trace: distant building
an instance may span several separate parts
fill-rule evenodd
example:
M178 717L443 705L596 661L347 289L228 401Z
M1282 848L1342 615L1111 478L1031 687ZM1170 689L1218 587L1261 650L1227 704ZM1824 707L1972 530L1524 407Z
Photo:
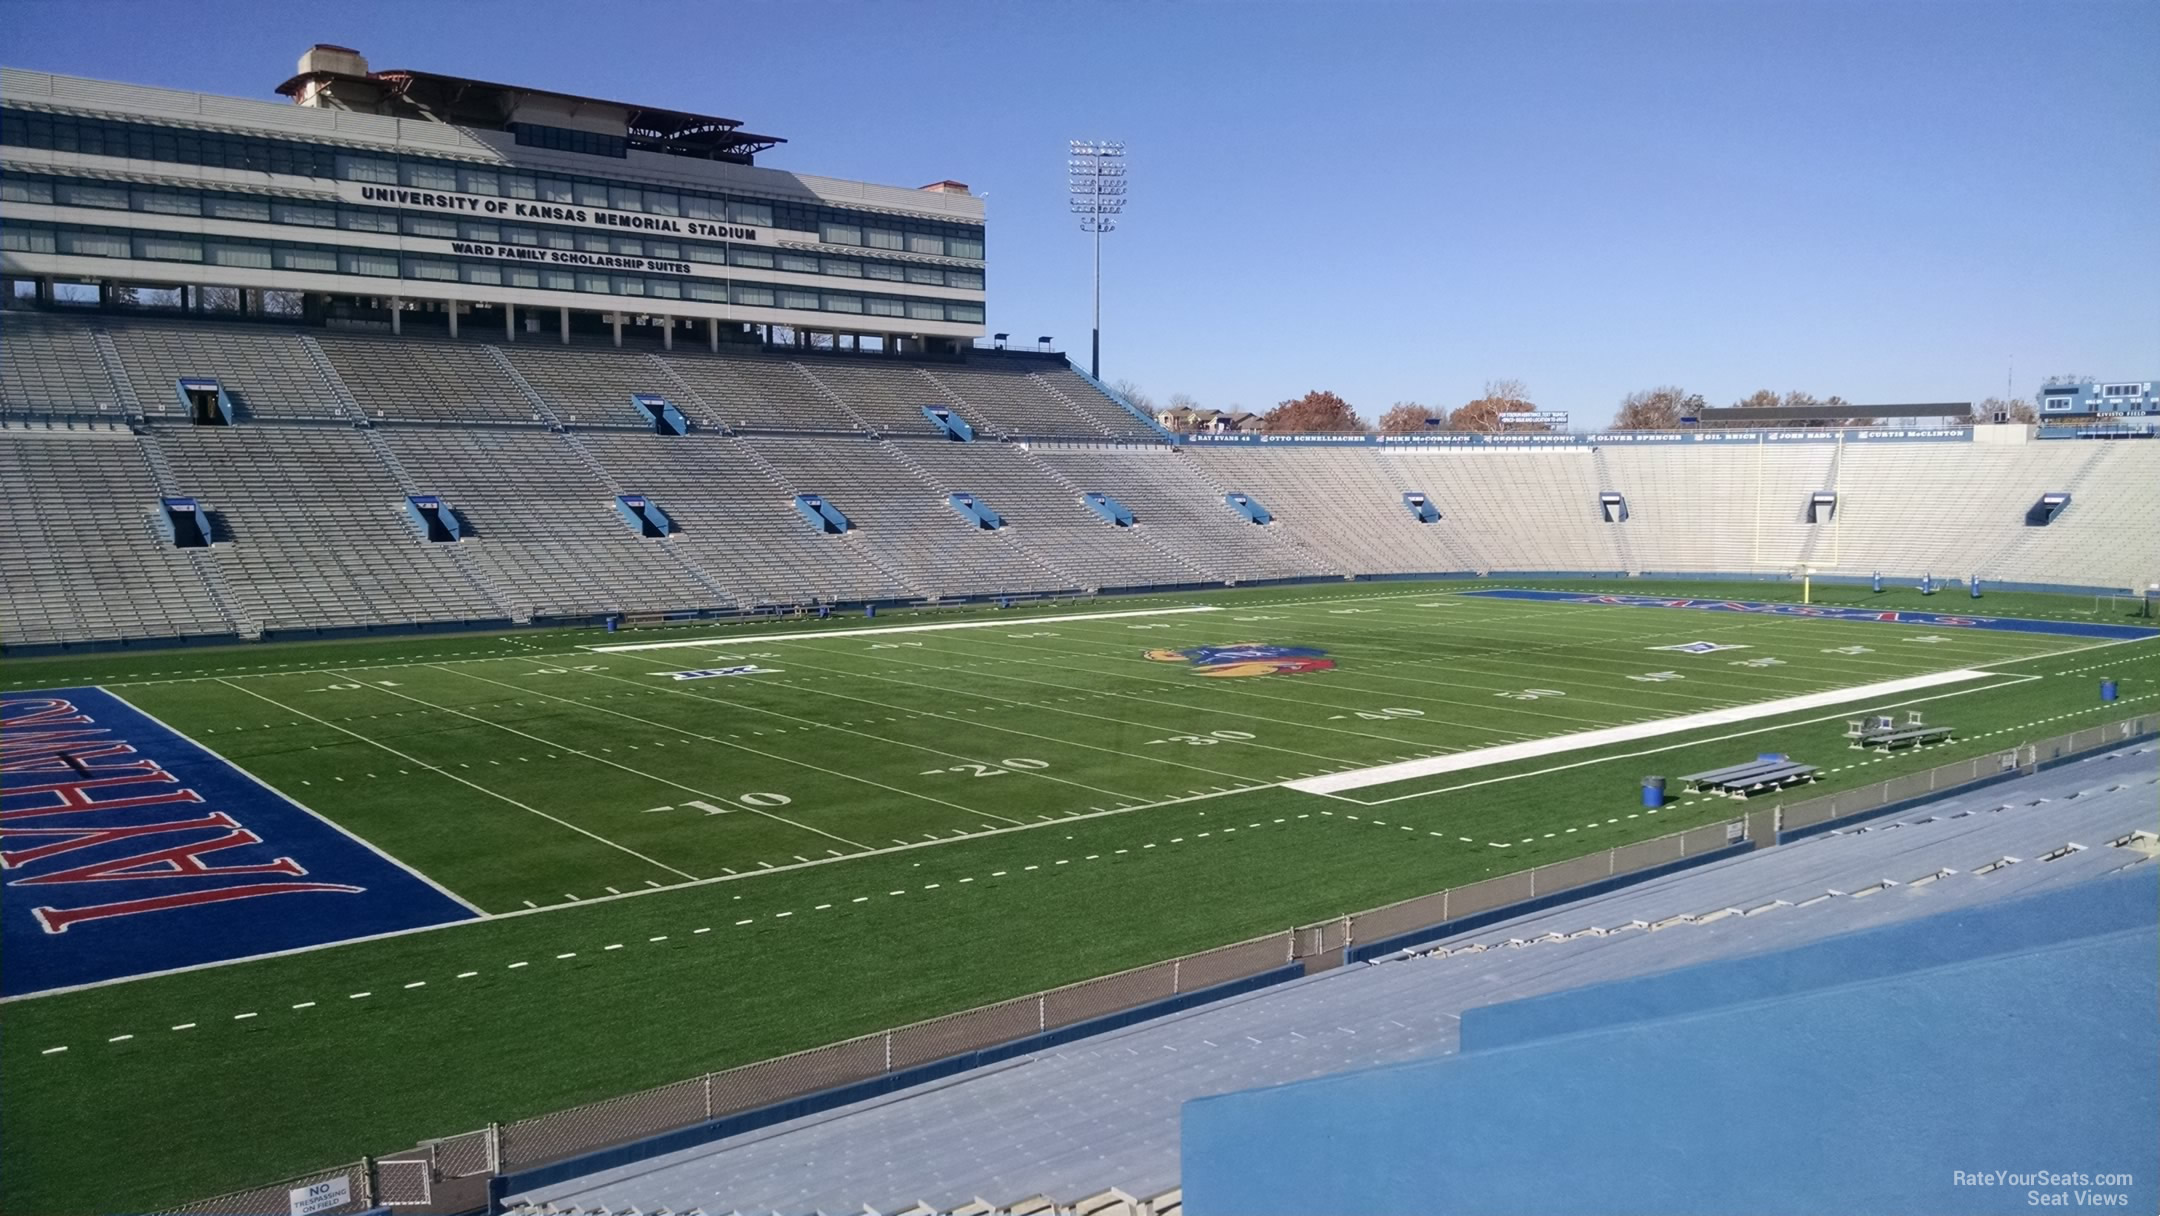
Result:
M1157 420L1164 428L1180 434L1255 432L1259 427L1259 415L1248 411L1227 412L1209 409L1165 409L1158 412Z
M2155 390L2160 381L2088 380L2057 378L2047 381L2039 393L2039 414L2043 424L2053 418L2085 418L2108 415L2146 416L2160 415L2160 396Z

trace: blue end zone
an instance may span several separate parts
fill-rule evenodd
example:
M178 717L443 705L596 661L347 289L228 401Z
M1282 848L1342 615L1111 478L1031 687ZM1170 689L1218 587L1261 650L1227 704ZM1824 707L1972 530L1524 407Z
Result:
M0 949L0 995L10 996L470 918L478 914L382 855L101 689L75 688L0 695Z
M2122 640L2145 639L2160 636L2160 629L2119 625L1985 617L1937 613L1771 603L1629 595L1602 595L1563 591L1512 589L1465 591L1465 596L1584 604L1657 607L1945 627Z

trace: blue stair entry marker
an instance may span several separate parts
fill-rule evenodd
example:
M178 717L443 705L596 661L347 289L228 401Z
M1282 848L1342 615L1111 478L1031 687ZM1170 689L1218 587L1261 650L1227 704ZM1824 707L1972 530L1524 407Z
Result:
M651 423L654 433L666 435L685 435L689 428L688 421L666 397L652 394L631 394L632 405Z
M2047 526L2060 516L2071 502L2071 495L2067 492L2049 492L2043 494L2028 510L2025 521L2028 526Z
M1273 516L1259 504L1243 493L1231 492L1224 496L1225 503L1251 523L1263 526L1272 522Z
M616 511L632 529L647 538L664 538L676 530L671 518L653 501L641 494L622 494L615 498Z
M448 543L462 539L462 528L454 511L437 495L409 495L405 501L406 512L410 521L415 525L424 539L431 543Z
M217 379L191 377L175 380L175 391L181 406L194 425L214 425L229 426L233 424L235 412L232 400Z
M798 512L818 531L830 534L840 534L849 531L853 524L839 509L817 494L800 494L795 497L794 504Z
M1629 511L1624 496L1615 491L1602 491L1598 497L1601 510L1605 523L1624 523L1629 517Z
M1404 505L1413 515L1419 523L1428 524L1439 521L1443 516L1425 493L1416 491L1404 491L1402 498Z
M1837 502L1837 494L1831 491L1816 491L1811 494L1807 509L1806 522L1813 524L1830 522L1834 516Z
M983 530L996 530L1003 527L1005 522L1000 514L972 494L955 492L948 496L948 504L956 511Z
M1090 492L1083 495L1083 501L1088 508L1115 526L1128 528L1136 525L1136 518L1132 512L1121 503L1105 494L1097 492Z
M160 502L160 527L165 540L176 548L208 548L211 542L204 513L193 498L179 497L165 497Z
M975 438L975 432L969 423L943 405L923 405L920 411L949 439L960 442L972 442Z

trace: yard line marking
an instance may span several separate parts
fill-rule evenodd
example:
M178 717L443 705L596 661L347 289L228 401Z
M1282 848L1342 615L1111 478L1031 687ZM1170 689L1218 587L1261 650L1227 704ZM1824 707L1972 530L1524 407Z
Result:
M97 685L100 690L114 696L143 716L177 736L194 744L267 792L290 803L323 823L333 831L353 840L376 855L472 912L476 917L488 918L491 914L360 836L348 827L320 814L291 795L274 787L251 771L204 745L190 733L177 730L139 706L102 685Z
M986 619L929 624L758 635L728 638L711 637L663 642L586 646L578 649L601 653L620 653L706 646L733 647L751 644L786 641L813 641L826 639L988 628L1011 628L1016 623L1011 620ZM1023 618L1026 625L1220 612L1225 610L1216 606L1189 606L1185 607L1060 615Z
M831 769L806 761L794 759L743 744L726 742L717 737L674 725L664 721L647 718L553 694L542 693L538 695L558 701L663 729L732 749L749 753L787 764L816 771L882 789L908 797L939 804L970 814L999 819L1006 817L993 815L928 795L892 786L864 777ZM762 808L747 807L743 808L763 816L852 846L867 851L875 851L869 846L845 837L775 814ZM625 765L615 766L659 782L698 793L700 797L708 799L722 798L717 795L649 774ZM436 669L455 675L500 687L511 688L515 686L462 671L453 671L436 664ZM680 695L692 696L704 702L711 699L683 690ZM636 685L636 681L623 680L619 681ZM593 758L586 753L578 753ZM594 675L599 673L583 673ZM679 690L664 690L673 692Z
M572 823L480 785L434 765L316 716L239 686L221 678L220 683L246 694L297 714L394 755L407 762L430 770L489 796L556 823L686 879L694 880L697 876L665 864Z
M1783 698L1646 722L1571 733L1551 737L1298 780L1287 783L1288 788L1304 793L1329 795L1491 765L1742 722L1990 677L1996 673L1965 668Z

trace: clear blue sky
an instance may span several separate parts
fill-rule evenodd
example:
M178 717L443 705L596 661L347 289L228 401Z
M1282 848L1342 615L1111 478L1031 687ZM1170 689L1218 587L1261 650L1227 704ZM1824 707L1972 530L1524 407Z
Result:
M264 98L312 41L356 46L378 67L410 67L720 113L790 139L765 164L909 186L955 177L989 198L990 328L1087 350L1089 246L1065 210L1065 140L1112 137L1129 143L1133 203L1105 248L1105 375L1215 405L1265 406L1316 387L1336 390L1371 417L1400 398L1457 405L1494 377L1522 378L1540 403L1600 426L1626 392L1671 381L1723 404L1764 386L1870 402L1977 399L2001 392L2013 356L2020 396L2051 372L2160 377L2160 4L1763 3L1241 4L494 2L190 3L0 0L1 60L14 66Z

